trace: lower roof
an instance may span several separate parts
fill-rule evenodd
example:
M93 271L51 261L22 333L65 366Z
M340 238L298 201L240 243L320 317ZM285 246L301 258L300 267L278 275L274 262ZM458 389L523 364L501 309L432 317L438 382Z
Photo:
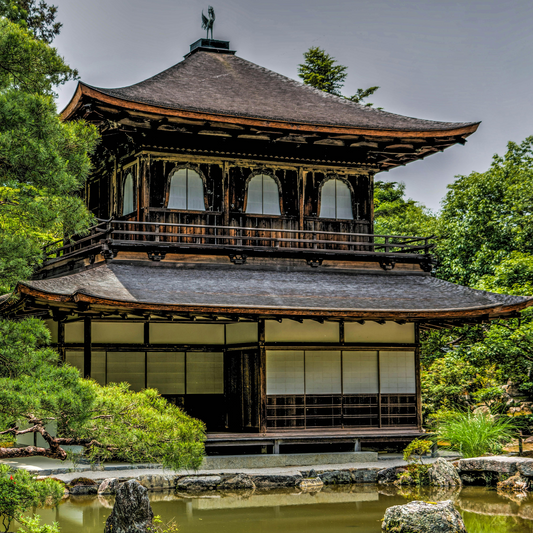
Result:
M176 265L110 262L79 272L55 278L20 283L15 291L58 306L63 302L83 302L92 306L177 312L191 312L232 313L245 315L320 316L356 318L455 319L477 317L494 318L507 315L533 304L533 298L498 294L467 288L425 275L385 273L381 274L317 270L289 271L253 269L236 266L228 269L213 268L208 265Z

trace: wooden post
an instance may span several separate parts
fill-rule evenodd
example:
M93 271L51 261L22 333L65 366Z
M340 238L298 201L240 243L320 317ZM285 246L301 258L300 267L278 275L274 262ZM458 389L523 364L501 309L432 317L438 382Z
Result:
M91 318L86 316L84 319L84 370L83 375L86 379L91 377L92 343Z
M230 219L230 207L229 184L229 172L228 163L225 161L223 161L222 166L223 179L222 180L222 185L223 207L222 205L223 213L223 225L228 227Z
M422 429L422 413L421 386L420 379L421 381L420 372L420 352L419 329L419 323L414 323L415 331L415 341L416 345L415 352L415 372L416 394L416 412L417 424L418 428Z
M66 359L65 352L64 344L65 332L64 322L62 319L58 319L58 351L62 362L64 363Z
M267 429L267 407L266 384L266 359L265 336L265 320L260 318L258 323L259 345L259 392L258 396L259 406L259 431L262 433L266 433Z

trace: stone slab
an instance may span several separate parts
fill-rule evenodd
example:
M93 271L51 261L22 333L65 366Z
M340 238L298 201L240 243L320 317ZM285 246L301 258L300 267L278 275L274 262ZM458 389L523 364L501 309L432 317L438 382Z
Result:
M268 455L267 454L255 455L215 456L209 456L205 457L201 470L208 470L241 469L258 468L266 468L300 466L327 465L332 464L350 464L357 463L374 462L378 460L378 454L375 452L351 452L341 453L293 454Z

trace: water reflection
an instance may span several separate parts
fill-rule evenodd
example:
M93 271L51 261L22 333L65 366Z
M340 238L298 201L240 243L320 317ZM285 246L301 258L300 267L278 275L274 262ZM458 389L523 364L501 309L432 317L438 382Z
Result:
M164 521L175 520L181 533L301 533L327 533L347 531L357 533L379 533L382 518L387 507L405 503L414 499L434 501L440 499L453 499L456 506L462 513L469 533L533 533L533 495L518 499L511 495L499 494L493 490L477 487L466 487L461 491L407 490L389 486L364 485L328 487L316 492L303 492L296 490L225 492L212 492L199 496L166 492L152 493L151 498L154 513L161 516ZM114 498L102 497L76 497L64 502L54 509L40 509L36 511L46 523L59 522L63 533L102 533L105 521L111 511Z

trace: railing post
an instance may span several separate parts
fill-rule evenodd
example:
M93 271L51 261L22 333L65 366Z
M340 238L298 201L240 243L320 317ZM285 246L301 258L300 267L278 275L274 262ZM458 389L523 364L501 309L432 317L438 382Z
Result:
M313 244L313 249L318 249L318 244L316 243L317 237L317 236L316 232L313 232L313 241L316 241Z

